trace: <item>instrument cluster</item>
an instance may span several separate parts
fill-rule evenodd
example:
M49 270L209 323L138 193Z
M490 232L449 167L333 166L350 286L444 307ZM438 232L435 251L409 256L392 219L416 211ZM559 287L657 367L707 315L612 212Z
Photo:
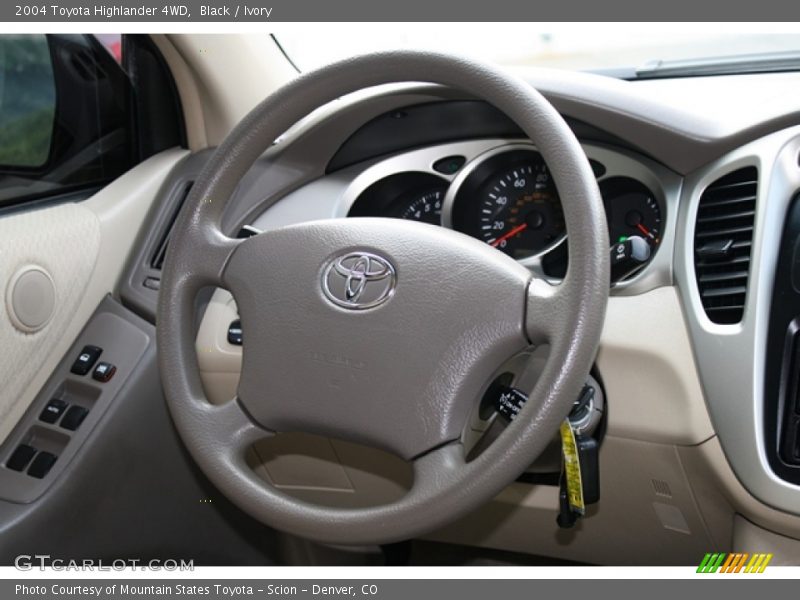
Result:
M451 156L435 161L428 171L405 171L392 173L379 178L358 194L349 209L348 216L375 216L408 219L451 228L483 241L524 264L540 264L547 275L555 277L563 276L566 266L566 227L558 190L542 157L529 143L499 145L467 161L465 157ZM625 175L610 174L600 161L590 160L603 198L610 234L609 245L621 244L633 238L649 246L648 261L654 256L661 242L663 226L662 203L656 193L642 181Z

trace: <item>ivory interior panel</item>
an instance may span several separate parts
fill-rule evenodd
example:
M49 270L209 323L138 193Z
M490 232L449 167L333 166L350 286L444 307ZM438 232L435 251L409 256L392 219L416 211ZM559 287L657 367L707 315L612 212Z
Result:
M608 431L610 435L653 442L689 445L701 443L715 434L708 414L678 296L674 287L661 287L647 293L633 296L614 296L609 299L605 325L597 359L597 366L604 385L609 409Z
M13 283L13 277L20 269L31 266L43 268L51 277L55 288L55 306L52 318L40 330L30 333L21 331L14 325L6 302L0 318L0 344L4 348L3 359L0 363L0 381L4 382L0 390L0 438L4 438L27 407L23 393L29 382L36 377L44 360L52 353L59 340L63 338L72 319L82 302L98 256L101 238L100 223L95 213L79 204L64 204L52 208L21 213L0 220L0 280L4 288L3 296L7 297L6 288Z
M55 285L55 312L44 327L35 333L22 333L11 323L5 301L0 312L0 343L4 349L0 365L0 443L6 438L86 323L104 296L114 293L129 254L138 236L140 229L164 179L177 162L187 154L184 150L172 149L152 157L105 187L91 198L79 203L66 203L36 210L12 213L0 219L0 284L4 297L11 278L22 266L39 265L48 271Z

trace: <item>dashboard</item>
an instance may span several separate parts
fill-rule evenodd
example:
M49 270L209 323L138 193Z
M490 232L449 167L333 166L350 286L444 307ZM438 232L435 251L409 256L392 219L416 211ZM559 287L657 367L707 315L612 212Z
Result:
M594 171L607 215L609 247L637 239L647 246L646 260L614 280L596 368L609 406L602 456L609 460L603 476L619 483L618 512L609 498L597 523L624 524L630 513L648 510L657 502L679 508L692 532L707 527L709 535L730 535L729 525L715 521L720 499L700 498L711 481L736 499L737 511L777 531L786 526L784 513L797 513L800 467L777 454L774 439L791 448L800 435L800 409L787 410L780 394L786 323L774 323L773 288L783 229L795 191L800 188L800 118L782 104L780 116L755 117L776 106L740 96L742 78L709 78L631 83L591 76L559 74L531 78L566 118ZM530 140L488 107L445 89L412 84L374 91L335 104L292 129L261 157L242 182L223 219L223 229L233 236L245 226L264 232L317 219L390 217L415 220L468 234L515 258L536 276L557 284L569 263L558 186ZM231 330L238 317L235 300L223 289L206 297L196 343L203 382L210 400L223 402L235 394L241 363L241 329ZM208 157L198 153L185 163L165 189L163 208L124 291L125 301L151 313L154 296L142 282L159 276L156 257L163 249L171 216ZM760 77L752 92L781 99L797 82L796 77L772 75ZM650 523L645 531L661 552L668 543L695 553L690 536L681 547L669 525ZM545 528L551 523L550 500L525 508L528 528L534 511ZM669 482L673 497L647 495L656 482ZM509 531L498 546L527 549ZM788 438L782 419L799 434ZM785 313L790 324L797 314L793 308ZM556 546L533 549L558 554ZM732 310L730 320L715 317Z

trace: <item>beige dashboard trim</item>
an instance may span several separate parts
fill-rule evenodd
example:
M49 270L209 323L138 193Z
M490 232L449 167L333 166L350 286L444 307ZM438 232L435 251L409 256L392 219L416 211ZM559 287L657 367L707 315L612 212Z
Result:
M715 434L708 414L678 296L675 287L661 287L644 294L632 296L614 296L610 298L597 363L608 400L609 410L608 435L653 442L686 445L699 444Z
M733 538L733 548L745 550L749 553L765 553L774 555L769 564L773 566L796 566L800 564L800 540L791 538L766 530L752 523L740 515L736 515L734 519Z
M180 100L185 124L185 128L189 149L193 152L197 152L208 147L202 102L200 96L194 76L186 62L177 50L168 36L164 35L152 35L152 40L162 55L167 64L175 82Z
M695 493L707 521L718 519L733 512L743 515L748 520L765 529L779 533L784 536L800 539L800 517L773 508L763 503L751 495L736 477L727 460L717 437L715 437L696 447L679 448L679 453L688 477L692 482ZM800 565L800 555L794 564Z
M244 116L267 96L295 77L296 73L269 35L262 33L238 34L218 34L168 35L168 39L180 59L167 50L164 55L173 70L184 107L190 107L188 115L196 119L195 110L202 111L202 119L194 123L187 121L187 131L193 131L193 125L202 122L202 130L207 146L217 146ZM162 43L159 47L163 53L166 45ZM193 150L200 149L191 144ZM200 137L195 142L200 143Z

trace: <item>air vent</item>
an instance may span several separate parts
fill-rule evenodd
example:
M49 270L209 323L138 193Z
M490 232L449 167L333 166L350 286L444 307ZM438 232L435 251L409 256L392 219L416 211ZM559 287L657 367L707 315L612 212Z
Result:
M672 498L672 492L670 487L667 482L662 480L652 479L651 482L653 489L654 493L658 496L666 498Z
M174 223L191 189L193 182L188 182L181 191L179 195L179 199L163 233L162 237L151 259L150 264L152 268L160 271L162 269Z
M700 198L696 221L694 245L696 278L703 306L707 315L712 322L723 324L732 324L740 322L743 316L748 280L756 203L758 173L756 167L746 167L724 176L707 187Z

